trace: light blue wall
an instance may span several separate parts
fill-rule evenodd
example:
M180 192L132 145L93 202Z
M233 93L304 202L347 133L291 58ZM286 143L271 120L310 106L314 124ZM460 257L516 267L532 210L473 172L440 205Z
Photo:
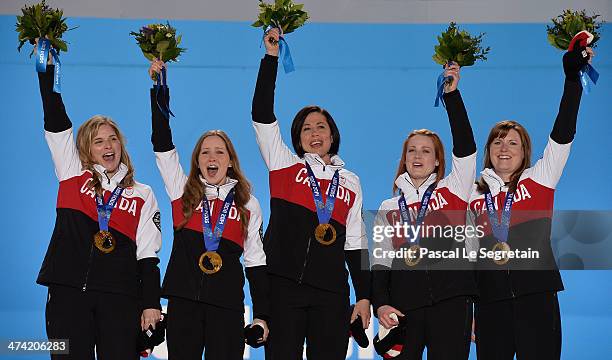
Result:
M431 59L436 35L445 28L441 25L310 24L288 37L297 71L286 76L280 69L277 84L276 113L288 141L290 123L296 111L306 104L318 104L330 110L342 132L341 155L351 169L360 176L364 191L364 209L376 209L381 200L389 196L402 141L410 129L427 127L441 134L450 157L451 143L445 110L432 107L439 68ZM4 205L1 214L0 270L4 278L0 286L1 339L44 338L44 316L45 288L34 283L53 228L57 183L42 130L42 109L33 62L25 52L16 53L15 17L0 16L0 78L3 82L0 116L3 126L4 175L2 181ZM194 21L174 21L188 49L178 64L170 64L169 77L172 99L174 143L186 161L198 136L207 129L220 128L228 132L237 148L243 166L268 217L267 173L259 153L250 122L250 107L259 61L264 51L260 46L260 32L247 24ZM63 55L63 99L75 127L96 113L109 115L118 121L128 140L128 149L136 167L138 180L151 185L156 193L163 213L164 247L160 254L163 272L171 249L171 222L169 202L155 164L150 139L147 63L129 34L147 21L72 18L68 23L80 27L66 34L70 51ZM483 24L465 26L471 32L487 32L485 43L493 48L488 62L462 70L461 88L480 150L494 121L513 118L526 126L534 142L534 160L542 151L556 115L563 84L561 53L547 44L544 24ZM611 66L610 25L605 25L594 64L602 76L592 94L583 97L575 143L556 196L556 208L610 210L612 171L608 169L610 162L610 120ZM566 291L560 296L564 327L563 359L604 358L612 353L608 337L612 315L611 272L564 272Z

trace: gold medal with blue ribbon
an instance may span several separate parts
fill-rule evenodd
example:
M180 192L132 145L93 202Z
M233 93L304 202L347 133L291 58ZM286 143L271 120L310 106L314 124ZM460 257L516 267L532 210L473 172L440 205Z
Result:
M316 240L321 244L327 246L332 244L336 241L337 235L335 228L329 223L333 211L339 183L339 171L336 170L332 178L325 202L323 202L323 197L317 179L309 164L305 161L305 166L308 173L309 181L315 204L315 206L319 223L315 229L314 234Z
M221 255L217 252L222 234L226 223L228 219L229 212L233 203L233 200L235 191L233 188L225 198L221 211L215 225L214 232L211 222L211 216L210 208L205 194L202 203L202 218L203 234L206 251L202 253L197 264L202 272L209 275L217 273L221 270L223 263Z
M487 208L488 217L491 224L492 233L498 242L493 246L492 251L496 253L501 252L501 256L493 258L494 263L498 265L503 265L509 262L509 253L511 249L507 242L510 222L511 210L514 194L513 192L507 192L501 217L501 221L498 221L498 216L494 206L491 193L488 190L485 194L485 200Z
M420 263L421 259L420 252L421 247L419 246L420 237L417 233L414 239L410 239L410 244L407 255L404 259L407 266L413 267ZM415 225L417 227L423 223L427 210L428 205L434 190L435 190L437 183L433 182L426 190L422 197ZM412 224L408 211L406 201L403 193L401 193L398 202L398 206L403 223Z
M96 248L105 254L112 252L116 246L116 241L109 230L109 223L112 211L120 197L123 190L123 187L117 186L112 192L108 201L105 204L103 197L98 194L96 194L95 198L98 216L99 230L94 236L93 241Z

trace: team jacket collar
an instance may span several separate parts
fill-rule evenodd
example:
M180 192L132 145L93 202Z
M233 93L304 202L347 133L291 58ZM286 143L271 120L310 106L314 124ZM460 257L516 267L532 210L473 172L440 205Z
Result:
M200 173L199 178L205 188L205 194L208 199L212 199L217 198L224 199L231 190L238 182L237 180L227 177L225 183L221 185L213 185L208 183L204 177L203 178Z
M336 169L340 169L344 168L345 164L343 160L337 155L333 155L330 159L332 164L327 165L319 155L314 153L304 153L304 160L310 165L314 167L315 166L329 167L334 170Z
M128 167L121 162L117 171L110 179L107 175L107 170L102 165L96 164L93 165L94 170L96 171L104 189L114 189L123 179L126 175L128 171Z
M493 169L489 168L485 168L481 173L482 177L487 184L492 195L495 196L501 191L506 189L505 182L497 175Z
M420 196L422 196L427 188L436 181L436 173L432 173L420 186L418 189L413 183L408 173L405 172L399 176L395 181L396 186L405 194L411 194L417 190Z

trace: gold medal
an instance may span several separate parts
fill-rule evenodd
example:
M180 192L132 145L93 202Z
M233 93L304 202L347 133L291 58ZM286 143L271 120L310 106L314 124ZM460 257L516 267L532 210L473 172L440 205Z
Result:
M493 252L501 251L502 253L502 258L498 260L498 259L494 258L494 263L498 265L503 265L509 262L510 257L509 259L508 253L511 249L507 242L497 242L494 246L492 250L493 250Z
M216 252L212 251L206 251L200 256L198 265L203 273L208 274L212 274L217 273L221 269L222 265L222 259L220 255Z
M422 258L420 256L420 249L421 247L417 244L415 244L410 246L408 253L404 260L405 260L406 265L411 267L415 266L420 262Z
M112 252L115 248L115 239L109 231L103 230L99 230L94 236L94 243L97 248L102 252L106 254Z
M327 223L325 224L320 224L316 227L315 232L315 237L317 241L323 245L330 245L334 243L336 239L336 230L331 224Z

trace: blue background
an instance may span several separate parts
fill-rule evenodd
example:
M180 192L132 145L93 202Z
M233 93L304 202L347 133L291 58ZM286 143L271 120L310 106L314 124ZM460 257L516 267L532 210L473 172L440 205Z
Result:
M276 113L288 143L290 123L297 110L310 103L328 108L342 131L341 155L349 168L360 176L364 192L364 209L377 209L382 200L389 197L403 139L413 129L426 127L439 133L447 146L446 153L450 157L451 141L445 110L433 107L436 79L441 69L431 58L437 36L447 25L310 24L287 36L297 71L286 76L279 68L276 96ZM14 16L0 16L0 78L3 82L0 116L3 126L4 170L1 218L2 248L0 255L1 290L0 305L0 339L45 339L44 310L46 289L34 283L54 226L57 182L42 130L42 111L33 59L28 58L29 45L18 54ZM177 64L169 64L169 77L172 99L174 141L185 165L197 139L205 130L221 128L230 135L267 218L269 214L267 172L258 150L250 118L251 102L259 61L265 50L260 46L261 32L241 22L176 21L172 23L183 36L183 46L188 49ZM128 33L152 21L71 18L68 25L80 27L65 34L70 50L61 56L63 65L62 96L75 128L96 113L109 115L119 123L128 140L127 146L136 168L137 179L154 187L161 208L164 246L160 254L162 274L169 257L172 238L170 204L157 169L150 141L150 121L148 63ZM472 33L486 32L484 43L492 48L488 61L463 69L460 86L480 150L492 125L502 119L518 120L529 130L533 143L534 160L541 154L556 115L563 85L562 54L546 42L545 24L481 24L463 26ZM612 195L610 161L610 122L611 64L610 25L604 25L594 64L602 76L591 94L583 96L574 146L556 194L556 209L611 210ZM609 340L612 316L612 274L608 271L567 271L563 273L566 290L560 296L563 326L563 359L605 358L612 353L612 344ZM262 358L260 350L251 352L251 359Z

